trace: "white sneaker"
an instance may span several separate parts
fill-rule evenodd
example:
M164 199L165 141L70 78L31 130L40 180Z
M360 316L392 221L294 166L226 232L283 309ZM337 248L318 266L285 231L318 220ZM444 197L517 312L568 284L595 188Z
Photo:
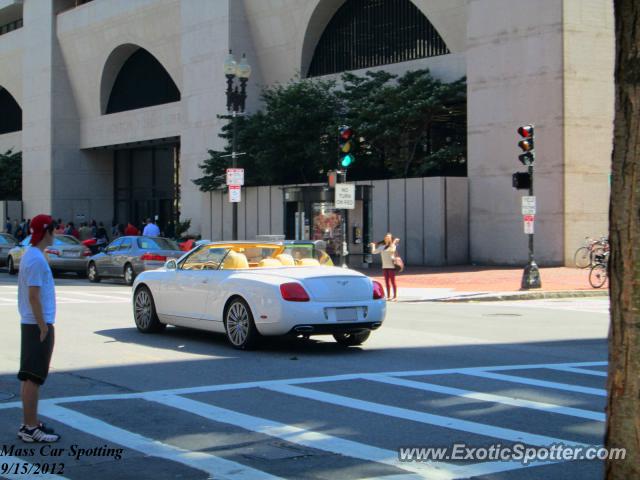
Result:
M51 443L56 442L60 439L60 435L56 434L53 430L44 426L43 423L32 428L30 428L25 425L21 426L18 432L18 437L25 442L30 443Z

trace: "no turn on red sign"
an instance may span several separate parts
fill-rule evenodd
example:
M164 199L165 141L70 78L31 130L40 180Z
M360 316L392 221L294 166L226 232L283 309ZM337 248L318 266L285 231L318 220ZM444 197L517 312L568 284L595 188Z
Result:
M527 234L534 234L534 229L535 215L525 215L523 216L524 224L524 233Z

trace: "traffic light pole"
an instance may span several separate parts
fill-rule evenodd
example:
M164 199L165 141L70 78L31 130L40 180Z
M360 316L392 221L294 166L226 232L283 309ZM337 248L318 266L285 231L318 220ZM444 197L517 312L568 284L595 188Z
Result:
M528 241L529 251L529 262L524 270L521 285L521 289L526 290L534 288L541 288L541 284L539 270L534 258L534 233L530 233ZM528 165L528 171L530 178L529 196L534 197L534 173L533 165Z
M342 235L340 249L340 266L343 268L348 268L348 247L347 249L348 241L348 234L347 230L348 226L347 216L349 211L345 209L341 209L341 229ZM341 183L346 183L347 179L347 171L348 170L344 169L337 172Z
M234 108L232 112L232 168L237 168L237 124L237 114ZM233 201L232 206L232 240L238 240L238 203Z

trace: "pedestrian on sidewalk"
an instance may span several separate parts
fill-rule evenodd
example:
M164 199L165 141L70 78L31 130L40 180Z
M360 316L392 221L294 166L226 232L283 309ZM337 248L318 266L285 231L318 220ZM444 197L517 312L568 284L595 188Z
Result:
M395 277L396 272L395 259L397 246L400 242L400 238L394 238L391 233L387 233L382 241L370 244L372 254L380 254L381 256L383 273L385 282L388 301L397 301L397 289ZM391 295L390 284L393 289L393 298Z
M56 311L55 288L52 273L44 254L45 249L54 243L54 219L47 215L38 215L30 222L31 244L21 259L18 280L18 306L21 319L21 354L18 378L21 382L21 395L23 407L23 421L18 432L18 437L28 443L56 442L60 439L59 435L38 420L38 406L39 390L47 378L54 345L54 327Z
M146 222L146 226L144 227L143 234L145 236L156 237L160 236L160 230L158 226L156 225L154 220L150 218L148 218Z

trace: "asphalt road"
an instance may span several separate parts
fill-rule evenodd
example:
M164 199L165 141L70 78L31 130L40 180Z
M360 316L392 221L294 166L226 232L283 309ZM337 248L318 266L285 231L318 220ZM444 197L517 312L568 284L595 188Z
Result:
M25 446L15 436L20 421L19 384L15 377L19 358L19 319L17 314L15 278L0 274L0 478L34 478L4 473L5 467L34 470L36 464L56 465L58 476L73 479L132 478L325 479L404 478L571 479L602 478L601 461L544 462L526 466L520 461L461 460L455 459L426 462L399 462L400 447L449 447L457 443L486 448L493 444L506 448L522 442L528 446L573 445L600 445L603 439L607 347L608 307L605 299L580 299L468 304L448 304L424 302L390 304L386 323L360 348L343 348L330 337L315 337L310 340L272 339L256 352L239 352L228 346L224 336L169 327L163 334L143 335L134 328L130 303L130 288L115 282L96 285L72 277L57 280L58 310L55 352L50 376L42 392L41 417L64 436L54 451L17 451Z

